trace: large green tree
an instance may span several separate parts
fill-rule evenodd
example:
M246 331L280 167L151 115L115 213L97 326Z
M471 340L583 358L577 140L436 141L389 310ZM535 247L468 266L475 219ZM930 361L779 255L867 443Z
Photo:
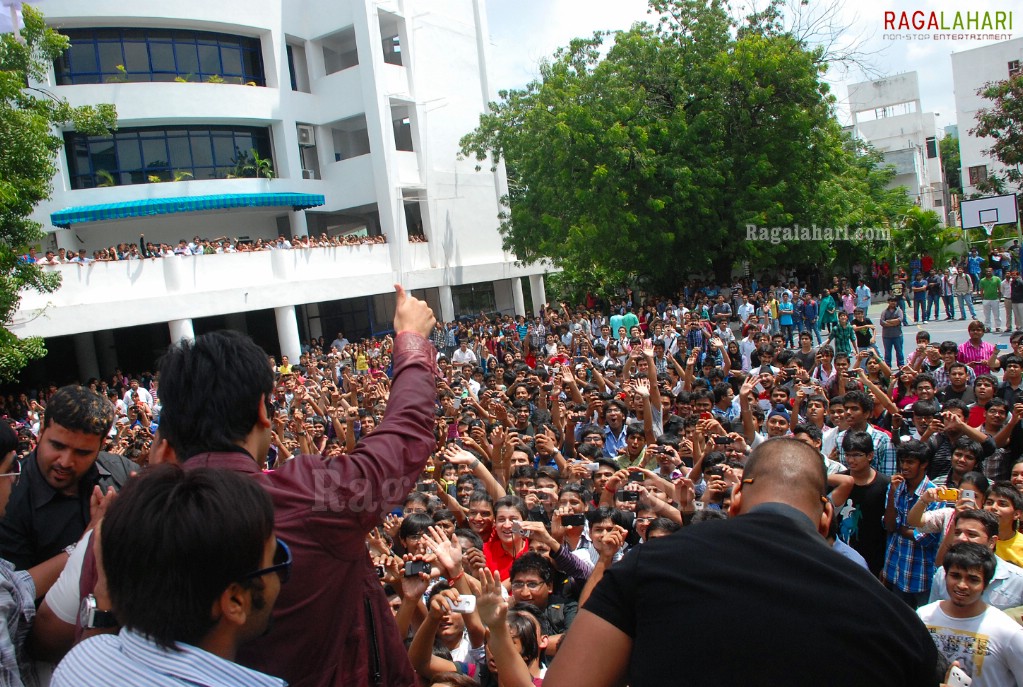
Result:
M541 79L520 90L503 91L475 130L462 139L462 152L479 160L505 160L510 188L502 228L506 247L524 261L546 257L580 275L596 264L610 271L646 276L656 288L673 289L695 272L706 271L724 279L740 261L748 260L756 267L826 263L835 257L835 246L820 242L773 243L747 240L747 226L863 226L884 214L866 206L886 204L887 191L876 183L873 158L847 140L834 116L832 95L822 77L827 67L822 50L809 47L782 28L776 4L736 25L729 18L727 5L719 0L652 0L651 9L660 19L656 27L641 23L628 31L575 40L541 67ZM853 247L846 255L864 254L864 247ZM876 189L881 193L865 198L861 193Z
M18 339L8 328L20 302L20 294L26 288L50 293L60 287L59 275L20 259L30 245L38 244L45 235L40 224L30 219L34 206L51 195L51 178L56 172L55 159L63 144L56 127L70 127L86 133L102 133L117 124L114 106L74 107L47 91L25 87L29 80L43 81L50 63L69 47L67 38L46 27L41 15L30 6L24 5L24 23L20 41L12 34L0 35L0 380L11 380L30 360L46 354L42 340L35 338Z
M961 158L958 138L948 134L939 141L940 157L944 175L949 192L962 196L961 165Z
M977 124L971 131L972 135L993 139L992 146L984 151L1006 166L1005 173L990 173L986 182L978 185L979 190L989 193L996 192L1010 192L1023 189L1023 73L1004 81L987 84L976 92L992 103L990 107L981 108L976 115Z

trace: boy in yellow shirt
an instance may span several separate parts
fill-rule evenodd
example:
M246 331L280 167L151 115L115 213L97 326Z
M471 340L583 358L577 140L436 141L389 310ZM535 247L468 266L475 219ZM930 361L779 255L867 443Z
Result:
M999 521L999 531L996 546L996 555L1002 559L1018 566L1023 565L1023 536L1019 535L1018 530L1020 520L1023 516L1023 496L1010 482L1000 482L993 485L987 495L984 508L998 517Z

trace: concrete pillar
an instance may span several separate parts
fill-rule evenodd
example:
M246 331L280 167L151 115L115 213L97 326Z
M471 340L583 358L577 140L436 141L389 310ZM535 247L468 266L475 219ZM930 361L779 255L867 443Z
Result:
M289 211L289 218L292 238L302 237L308 235L308 226L305 211Z
M116 347L112 330L100 330L95 333L95 348L99 363L99 369L104 377L108 377L113 374L114 370L118 368L118 361Z
M541 313L546 302L546 298L544 278L543 274L529 276L533 310L534 316Z
M454 311L454 307L452 293L450 286L443 285L438 287L438 295L440 303L440 320L447 322L453 321L455 316Z
M274 309L281 354L288 356L291 361L299 361L301 354L301 345L298 324L294 306L282 306Z
M183 340L194 340L195 336L194 334L193 323L191 319L183 319L179 320L173 320L168 323L170 333L171 343L173 344Z
M247 321L244 311L238 313L230 313L225 316L225 325L227 329L248 334Z
M514 312L516 316L525 315L525 311L524 298L521 280L518 276L511 279L513 303Z
M79 374L79 379L82 383L86 383L90 378L101 378L99 365L94 338L92 332L74 334L75 351Z
M322 323L317 302L304 305L305 310L307 325L310 337L317 338L323 336Z

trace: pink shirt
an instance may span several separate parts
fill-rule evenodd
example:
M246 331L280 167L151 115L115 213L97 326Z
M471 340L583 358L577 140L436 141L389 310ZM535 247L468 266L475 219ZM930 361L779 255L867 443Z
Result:
M975 345L969 340L959 346L957 359L960 362L971 367L977 375L990 373L990 369L986 364L996 349L993 344L982 341L979 345Z

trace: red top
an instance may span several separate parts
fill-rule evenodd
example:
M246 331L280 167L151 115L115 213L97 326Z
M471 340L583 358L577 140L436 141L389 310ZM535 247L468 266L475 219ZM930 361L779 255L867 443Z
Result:
M412 687L418 684L385 596L365 549L365 535L412 490L435 445L433 429L435 350L427 339L406 331L395 338L393 359L394 376L385 420L348 455L328 460L315 455L299 455L270 474L264 474L246 453L213 453L196 455L185 462L185 470L212 466L250 474L264 486L274 501L276 534L290 546L294 558L289 582L282 585L269 634L241 647L236 662L286 680L293 687L369 687L373 685Z
M510 579L510 570L513 562L527 552L529 548L529 540L524 540L521 549L513 556L507 552L497 534L494 528L490 537L484 544L483 550L488 568L493 572L499 573L502 580Z

